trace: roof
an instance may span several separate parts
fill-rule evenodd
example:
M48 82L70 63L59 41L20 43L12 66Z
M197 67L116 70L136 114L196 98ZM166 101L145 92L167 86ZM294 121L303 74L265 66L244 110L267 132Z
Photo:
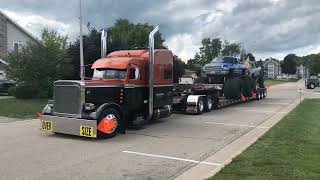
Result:
M0 58L0 63L2 63L6 65L8 65L8 63Z
M18 24L12 19L3 12L0 10L0 14L4 16L7 20L19 29L29 37L35 41L38 42L40 42L40 40L34 36L28 31L24 28Z
M91 68L93 69L98 68L104 68L121 69L126 69L128 67L129 63L134 62L132 61L137 60L137 58L127 57L110 57L106 58L100 59L95 62Z
M270 58L262 65L264 66L271 61L278 65L280 65L280 61L272 58Z

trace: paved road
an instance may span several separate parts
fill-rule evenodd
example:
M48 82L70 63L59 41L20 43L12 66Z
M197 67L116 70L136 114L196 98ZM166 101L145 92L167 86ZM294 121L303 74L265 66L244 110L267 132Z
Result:
M0 123L0 179L173 179L183 172L199 163L209 166L213 166L215 162L202 162L208 157L260 124L277 112L281 112L284 108L298 98L298 86L302 86L302 82L280 85L269 88L268 99L241 104L210 112L199 116L176 114L169 118L147 126L144 130L130 131L125 135L119 135L113 139L103 140L94 140L72 136L48 134L39 131L39 121L31 120L8 123Z

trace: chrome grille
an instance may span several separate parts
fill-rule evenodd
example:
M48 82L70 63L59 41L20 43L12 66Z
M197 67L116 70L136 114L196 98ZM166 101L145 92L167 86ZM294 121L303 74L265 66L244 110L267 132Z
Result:
M82 106L84 102L84 83L81 81L57 81L54 83L53 96L53 110L55 115L61 116L72 117L76 117L81 118L82 110Z

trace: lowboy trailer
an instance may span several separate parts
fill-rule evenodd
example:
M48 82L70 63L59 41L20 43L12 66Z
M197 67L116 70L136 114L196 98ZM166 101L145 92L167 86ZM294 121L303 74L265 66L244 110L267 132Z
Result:
M228 105L254 99L261 99L266 97L266 88L255 88L250 96L244 97L242 93L239 94L239 98L228 99L224 98L223 92L224 84L197 83L191 84L173 84L173 55L171 51L164 49L154 49L154 35L158 30L158 26L149 35L149 50L126 50L113 52L106 56L106 47L101 47L102 58L96 61L92 66L94 72L92 79L83 81L61 80L56 81L53 86L53 100L49 100L47 104L39 115L41 126L41 130L50 132L97 138L109 138L114 136L120 132L124 133L128 126L132 126L138 128L151 121L171 116L173 110L180 111L192 114L198 114ZM107 41L102 38L102 41ZM103 45L107 43L100 43Z

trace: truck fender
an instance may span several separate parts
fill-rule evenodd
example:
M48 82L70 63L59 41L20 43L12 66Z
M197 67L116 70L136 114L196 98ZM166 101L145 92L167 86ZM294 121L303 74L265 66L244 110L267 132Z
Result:
M186 105L187 109L186 107L186 112L189 113L195 113L197 114L202 112L198 112L198 104L200 97L205 97L205 95L189 95L187 98Z
M105 103L101 105L100 105L98 109L96 111L96 115L97 119L99 118L101 114L106 108L111 107L119 111L120 116L123 117L123 112L121 106L117 105L119 104L113 103Z

